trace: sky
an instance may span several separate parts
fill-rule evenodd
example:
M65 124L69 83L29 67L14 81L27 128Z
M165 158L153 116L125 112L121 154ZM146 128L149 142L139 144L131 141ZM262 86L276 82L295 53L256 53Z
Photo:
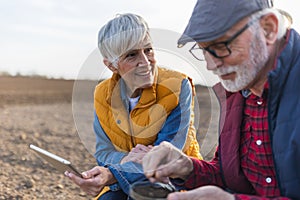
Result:
M0 72L7 72L13 75L17 73L25 75L29 74L40 75L56 78L76 79L83 73L89 70L90 59L95 59L98 61L92 61L93 65L101 67L102 63L97 52L97 35L100 28L109 20L119 13L125 13L129 12L141 15L147 22L157 35L159 41L166 44L154 46L158 52L157 60L159 64L170 66L192 75L201 75L193 79L199 80L205 78L214 81L206 84L210 85L216 80L214 76L206 72L205 67L205 63L200 63L190 62L190 57L180 56L181 53L174 50L178 37L183 31L191 15L196 0L181 1L177 0L91 0L84 1L79 0L1 0L0 15ZM275 6L289 12L295 20L293 26L296 30L300 30L300 14L297 9L296 2L291 0L275 0ZM165 40L161 41L162 36L168 37L170 34L174 39L174 47ZM181 67L191 65L191 67ZM202 68L199 72L198 68Z

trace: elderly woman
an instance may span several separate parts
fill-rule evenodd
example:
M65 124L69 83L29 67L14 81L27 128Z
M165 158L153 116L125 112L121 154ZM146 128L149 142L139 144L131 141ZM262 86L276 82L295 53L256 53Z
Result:
M157 66L147 23L139 16L132 14L123 14L116 17L100 29L98 40L98 44L104 63L113 73L112 77L103 81L96 87L94 99L95 113L94 128L97 140L95 157L99 166L83 173L83 178L78 177L71 173L65 174L86 192L94 196L98 195L100 199L115 199L120 200L128 198L129 189L131 184L137 181L146 180L142 170L141 159L152 147L159 144L163 141L168 141L188 155L198 158L201 157L193 123L193 86L190 79L185 75L171 70L163 69Z

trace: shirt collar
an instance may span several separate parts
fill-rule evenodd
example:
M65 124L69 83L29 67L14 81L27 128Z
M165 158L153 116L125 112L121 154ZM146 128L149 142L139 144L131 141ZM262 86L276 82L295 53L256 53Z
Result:
M244 98L248 98L251 94L251 91L248 89L244 90L242 90L241 93Z
M247 98L253 93L248 89L244 90L241 90L241 93L244 98ZM269 88L269 85L268 80L264 85L264 90L262 96L263 97L267 95L267 92Z

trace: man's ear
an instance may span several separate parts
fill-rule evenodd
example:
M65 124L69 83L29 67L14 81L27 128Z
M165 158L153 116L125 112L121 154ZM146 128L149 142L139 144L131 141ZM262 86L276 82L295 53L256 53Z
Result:
M118 73L117 68L113 66L113 65L108 59L104 58L103 61L104 64L114 73Z
M275 14L271 13L262 17L260 21L261 27L263 28L265 37L266 39L267 44L274 44L276 42L278 33L278 20Z

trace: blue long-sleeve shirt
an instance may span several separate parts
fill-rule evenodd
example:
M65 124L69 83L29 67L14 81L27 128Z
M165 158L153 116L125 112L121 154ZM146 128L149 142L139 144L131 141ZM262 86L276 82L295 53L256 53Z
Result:
M113 191L121 189L128 194L129 192L130 185L136 181L146 180L141 165L137 163L133 162L128 162L120 164L121 161L128 153L117 151L112 143L100 125L98 117L95 112L94 123L94 128L96 136L96 152L94 155L99 165L108 167L118 182L110 186L110 189ZM183 148L188 134L188 128L189 130L191 112L190 108L192 100L192 89L190 83L187 79L183 79L181 86L181 91L179 97L179 102L177 106L170 114L167 118L163 126L157 135L157 138L153 145L159 145L163 141L168 141L181 150ZM128 101L126 96L124 92L121 92L121 97L124 103L125 107L129 108Z

